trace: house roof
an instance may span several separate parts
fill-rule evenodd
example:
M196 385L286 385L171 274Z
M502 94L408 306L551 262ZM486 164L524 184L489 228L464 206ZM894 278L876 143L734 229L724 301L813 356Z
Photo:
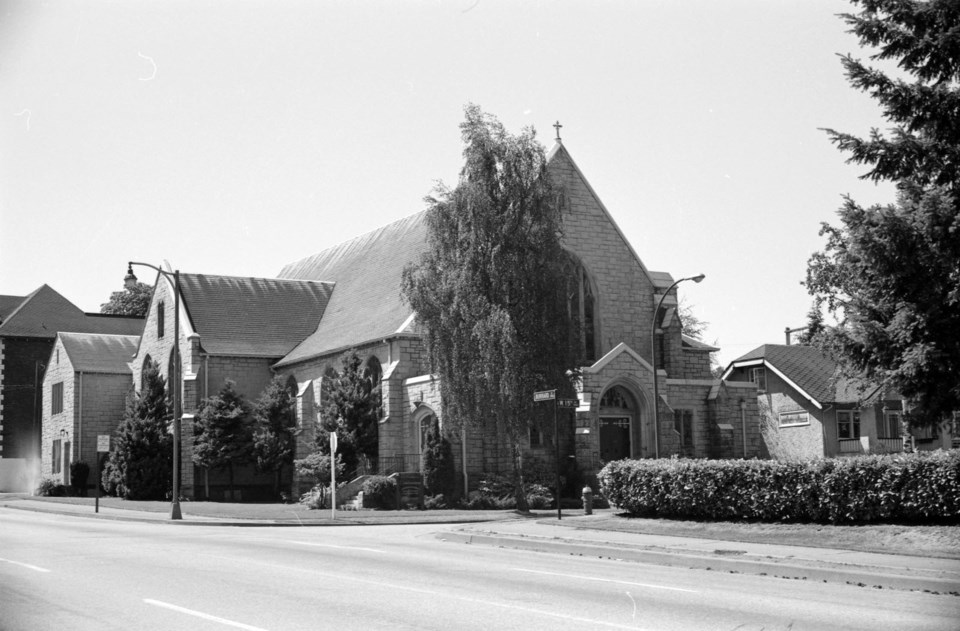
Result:
M0 336L13 337L26 337L53 338L61 331L128 335L142 333L143 318L97 314L87 314L50 287L45 284L26 297L0 322ZM6 304L12 304L12 300Z
M211 354L269 357L282 357L316 329L327 306L333 287L332 283L316 282L312 280L290 280L238 277L180 273L180 280L183 303L205 351Z
M279 274L283 278L333 281L335 285L329 304L317 329L278 363L284 365L403 332L410 323L412 309L402 300L400 287L403 268L415 261L426 248L426 210L285 266Z
M855 403L873 397L880 388L875 384L841 376L837 363L813 346L765 344L734 360L728 369L762 364L771 368L784 377L809 398L821 404L830 403Z
M140 336L124 335L110 335L62 332L58 335L75 372L114 374L131 374L129 363L137 348Z
M12 312L24 301L25 296L0 295L0 323L2 323L7 317Z

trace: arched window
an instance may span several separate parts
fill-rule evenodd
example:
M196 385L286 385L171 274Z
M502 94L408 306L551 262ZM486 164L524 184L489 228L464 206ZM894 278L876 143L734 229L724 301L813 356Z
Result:
M581 329L581 347L585 360L595 361L599 355L598 343L600 338L597 333L598 323L598 313L596 288L586 269L575 255L570 254L570 269L568 277L568 290L570 314Z
M371 390L371 396L375 398L377 402L377 419L383 419L383 408L380 390L382 375L382 366L378 358L373 354L368 360L364 372L365 378L369 381Z
M157 309L157 338L164 338L164 329L165 309L165 305L163 301L159 301Z

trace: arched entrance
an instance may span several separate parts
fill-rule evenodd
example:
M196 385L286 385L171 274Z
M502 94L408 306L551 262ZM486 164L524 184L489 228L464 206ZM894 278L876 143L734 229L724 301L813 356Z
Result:
M636 456L632 446L637 445L636 453L639 453L640 408L634 396L624 386L614 385L606 390L600 399L599 420L599 449L600 459L602 463Z

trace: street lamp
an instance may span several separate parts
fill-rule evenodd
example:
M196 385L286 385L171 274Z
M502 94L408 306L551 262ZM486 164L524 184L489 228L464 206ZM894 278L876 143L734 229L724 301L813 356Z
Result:
M651 350L653 374L654 386L654 436L655 458L659 458L659 448L660 444L659 433L659 402L658 379L656 350L657 346L656 341L657 319L663 302L671 290L680 283L689 280L699 283L705 278L704 273L693 277L682 278L674 282L663 294L658 302L653 314L651 329Z
M128 265L127 275L123 278L126 289L135 289L138 279L133 273L132 266L137 265L150 268L167 278L172 278L174 285L174 318L173 349L174 359L169 381L173 385L172 392L174 430L173 435L173 486L171 512L171 520L182 520L179 496L180 490L181 412L181 396L179 338L180 273L178 269L171 273L151 264L131 261Z

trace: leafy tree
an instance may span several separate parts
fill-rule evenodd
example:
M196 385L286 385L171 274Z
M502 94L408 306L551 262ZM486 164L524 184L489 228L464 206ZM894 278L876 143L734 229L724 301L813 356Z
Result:
M424 483L427 495L435 495L442 494L449 501L452 497L456 483L455 477L456 475L451 444L442 433L440 427L438 419L434 415L432 426L427 430L423 452Z
M347 472L351 474L356 472L362 461L377 463L378 456L378 429L380 402L380 385L372 383L369 376L363 368L363 361L354 349L341 356L341 369L331 381L321 401L321 414L323 431L318 433L316 441L320 454L329 454L329 431L335 428L338 433L338 456L342 461Z
M294 450L294 437L295 419L294 415L295 395L290 392L281 377L275 377L260 396L254 407L253 451L257 470L263 472L273 472L275 475L274 492L279 495L282 472L284 467L291 463Z
M123 291L112 293L108 302L101 304L100 311L104 314L110 314L134 316L145 316L148 312L153 292L153 287L139 281L133 288L128 288Z
M562 229L561 196L550 180L543 147L536 141L534 129L528 127L514 137L496 119L470 104L461 127L465 162L455 189L439 184L433 197L428 197L428 249L419 262L404 270L402 290L422 326L431 369L439 375L444 423L449 427L494 425L497 433L510 447L518 509L527 510L521 456L534 412L533 391L556 388L566 397L573 394L569 370L578 365L578 327L569 312L567 295L569 259L561 246Z
M819 336L823 333L825 326L820 302L815 300L807 314L807 322L801 333L797 336L797 343L801 345L814 345Z
M194 440L193 461L196 465L212 469L227 467L229 474L229 487L232 492L234 488L234 466L247 463L253 460L253 421L250 406L241 394L236 391L234 381L227 379L217 395L204 399L195 419L193 427Z
M691 337L701 340L709 324L697 316L694 312L693 307L686 302L685 298L681 298L677 313L680 320L683 333Z
M124 416L115 433L114 449L110 454L101 476L102 483L108 493L133 500L160 500L168 497L172 487L173 442L169 430L171 416L166 393L166 383L155 361L145 368L143 375L143 389L128 396Z
M817 343L837 358L848 372L878 381L900 392L907 400L912 424L929 426L960 407L960 219L960 127L957 123L960 110L960 48L957 44L960 5L954 1L906 2L898 0L851 0L862 12L842 16L862 45L876 48L873 60L896 60L902 78L895 78L848 55L842 58L850 84L879 100L886 118L894 124L887 137L874 129L866 139L827 129L832 141L850 156L849 161L872 167L863 178L896 182L898 192L895 204L864 209L848 197L839 212L841 226L822 225L821 234L827 236L826 248L809 259L806 286L837 318L839 326L826 328Z

